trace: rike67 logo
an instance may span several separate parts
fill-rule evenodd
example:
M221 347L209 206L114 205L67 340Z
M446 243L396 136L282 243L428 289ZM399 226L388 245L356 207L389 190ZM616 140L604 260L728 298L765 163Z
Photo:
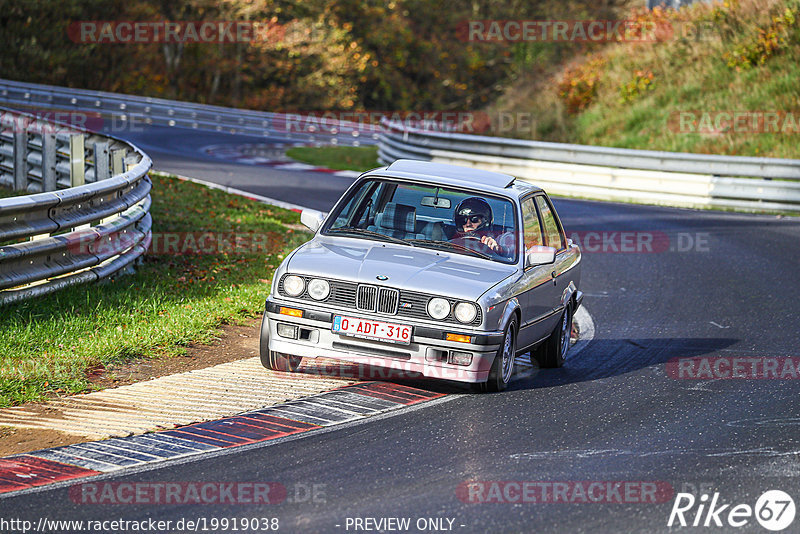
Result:
M667 524L670 527L675 526L710 527L739 528L749 524L753 518L764 528L771 531L782 531L792 524L795 517L795 504L791 496L780 490L769 490L762 494L752 507L748 504L738 504L724 503L720 498L720 494L715 492L710 499L708 494L702 494L698 500L692 493L677 493Z

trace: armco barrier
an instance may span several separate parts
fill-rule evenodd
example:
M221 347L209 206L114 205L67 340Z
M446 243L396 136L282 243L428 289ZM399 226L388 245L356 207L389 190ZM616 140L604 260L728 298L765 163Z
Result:
M673 153L541 142L412 129L401 124L384 121L380 136L371 125L338 122L335 134L329 130L318 136L276 131L276 124L293 120L291 115L243 110L160 99L0 80L0 101L27 108L92 111L119 121L137 116L138 120L153 124L264 136L279 136L302 141L333 142L347 138L353 143L372 143L379 137L379 157L384 164L401 158L433 160L502 171L531 181L559 195L697 208L718 208L751 211L800 211L800 160ZM0 183L13 180L6 170L12 160L10 140L0 144ZM60 159L54 172L48 171L41 179L65 181L68 168ZM68 141L64 135L55 139L31 140L31 147L58 144L62 153ZM37 155L30 157L34 168L29 179L31 192L38 187ZM104 170L87 165L85 182L90 183L96 172L103 174Z
M284 139L306 142L365 144L375 144L381 129L379 125L320 119L320 124L315 127L313 117L233 108L200 104L164 99L29 83L0 79L0 103L32 110L58 110L63 112L76 111L95 113L104 118L112 118L117 129L124 129L127 122L132 128L137 124L148 124L267 137L279 136ZM293 131L292 122L301 124L300 131Z
M384 121L379 146L379 159L383 164L402 158L428 160L476 167L507 173L532 182L557 195L697 208L718 208L748 211L800 212L800 160L675 153L552 143L410 129L402 124Z
M35 192L28 195L0 199L0 304L48 293L70 285L101 279L118 272L131 264L147 250L151 237L150 196L151 182L147 174L152 164L148 156L135 147L120 140L46 121L15 111L0 109L0 184L18 191Z

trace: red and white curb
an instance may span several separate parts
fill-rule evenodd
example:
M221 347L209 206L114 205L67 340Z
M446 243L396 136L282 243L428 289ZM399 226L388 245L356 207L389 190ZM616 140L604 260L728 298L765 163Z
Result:
M0 499L27 490L60 482L91 477L142 466L266 442L289 436L357 422L404 408L436 400L446 401L458 397L394 383L370 381L357 383L315 395L212 421L203 422L163 431L53 448L0 458ZM570 352L571 359L585 348L594 336L595 326L591 316L582 306L574 316L580 325L581 339ZM525 376L531 363L523 356L516 359L520 367L520 375Z
M383 382L364 382L305 398L221 419L154 433L58 447L0 459L0 498L16 492L63 481L85 478L130 468L241 446L273 440L295 434L309 432L362 419L409 406L430 401L447 395L402 385Z
M264 166L282 170L328 173L337 176L351 178L359 176L361 172L349 170L336 170L297 162L285 156L284 151L285 147L304 146L309 146L309 143L275 143L267 145L212 145L204 147L201 150L210 156L231 162L248 165Z
M200 369L174 374L113 388L50 400L44 410L21 406L0 409L0 426L56 431L92 440L129 436L228 417L328 391L358 382L377 379L383 377L360 375L349 365L333 365L333 361L321 359L306 359L294 374L265 370L257 356Z

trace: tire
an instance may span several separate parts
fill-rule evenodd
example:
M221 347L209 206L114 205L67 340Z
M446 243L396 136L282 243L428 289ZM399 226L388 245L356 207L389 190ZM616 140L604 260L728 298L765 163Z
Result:
M568 351L570 346L570 338L573 318L572 305L568 303L560 319L558 324L548 338L536 349L531 353L541 368L558 368L563 366Z
M269 350L269 336L268 321L265 313L262 319L260 338L260 357L262 365L266 368L272 370L286 372L294 372L299 368L303 357L285 354Z
M516 353L516 345L517 323L516 317L512 317L505 329L503 341L494 359L486 382L477 384L475 388L478 392L497 392L505 390L510 381L514 371L514 364Z

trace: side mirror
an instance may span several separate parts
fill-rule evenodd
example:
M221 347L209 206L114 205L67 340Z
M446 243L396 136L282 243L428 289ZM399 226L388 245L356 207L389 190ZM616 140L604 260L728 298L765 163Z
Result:
M557 250L553 247L541 246L533 246L526 252L525 261L525 268L538 265L550 264L554 263Z
M305 209L301 211L301 223L315 233L317 232L325 218L325 214L319 211L310 209Z

